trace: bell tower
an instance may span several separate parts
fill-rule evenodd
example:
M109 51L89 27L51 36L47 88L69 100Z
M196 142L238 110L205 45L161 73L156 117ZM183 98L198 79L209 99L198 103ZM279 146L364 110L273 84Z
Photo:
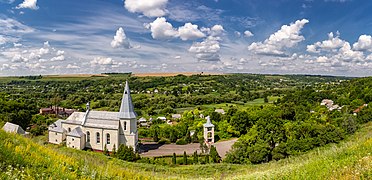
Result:
M214 142L214 125L211 123L210 116L208 116L206 117L207 121L204 125L203 123L204 135L205 143L209 146L213 144Z
M133 107L132 100L128 83L128 81L126 81L126 82L121 103L120 112L119 110L118 117L120 122L119 137L119 144L123 144L127 146L131 146L136 152L138 143L137 121L137 117Z

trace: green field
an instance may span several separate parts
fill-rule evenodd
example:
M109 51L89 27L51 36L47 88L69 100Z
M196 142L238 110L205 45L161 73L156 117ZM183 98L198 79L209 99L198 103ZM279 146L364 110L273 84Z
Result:
M227 164L223 163L219 164L176 166L167 166L137 163L131 163L108 157L99 153L75 150L60 146L47 144L43 146L42 139L32 140L16 135L8 134L0 129L0 167L2 171L0 173L0 179L201 179L205 178L226 179L372 179L372 122L366 124L357 132L339 144L330 144L324 147L317 148L302 155L258 165L241 165Z

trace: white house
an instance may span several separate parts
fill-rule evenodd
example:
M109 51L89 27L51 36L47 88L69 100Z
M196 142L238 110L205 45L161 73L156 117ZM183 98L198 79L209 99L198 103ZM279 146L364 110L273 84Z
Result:
M9 133L14 133L18 134L25 135L26 133L19 125L8 122L5 122L7 123L3 126L3 130Z
M86 148L98 151L103 151L105 146L110 151L112 151L114 146L118 150L119 145L123 144L127 146L131 146L136 152L138 143L137 121L130 93L128 82L126 83L119 112L97 111L91 110L88 102L86 112L75 112L69 116L66 120L59 120L49 126L49 143L59 144L65 141L68 147L79 149L84 149Z

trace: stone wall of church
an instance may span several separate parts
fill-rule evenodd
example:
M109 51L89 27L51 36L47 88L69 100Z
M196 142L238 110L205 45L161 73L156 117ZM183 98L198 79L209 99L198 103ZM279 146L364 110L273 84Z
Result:
M66 141L67 148L68 147L73 148L81 150L85 148L85 138L84 136L80 138L79 137L67 136Z
M49 143L58 144L62 143L65 138L66 138L65 135L66 134L50 131L48 132L49 142Z
M83 131L87 138L87 131L88 132L90 133L89 139L90 138L89 142L88 139L86 141L86 147L95 150L103 151L105 144L109 151L112 151L112 149L115 143L116 149L118 149L119 140L118 137L118 130L105 129L93 128L89 127L85 127L84 126ZM111 141L109 143L108 141L107 134L111 135L110 136L109 140ZM97 133L99 133L99 135L97 138ZM99 140L96 139L99 138Z

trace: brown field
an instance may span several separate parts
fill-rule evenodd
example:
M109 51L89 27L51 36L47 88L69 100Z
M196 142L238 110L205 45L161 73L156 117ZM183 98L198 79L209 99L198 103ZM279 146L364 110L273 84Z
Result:
M181 74L187 76L195 75L200 74L202 73L200 72L176 72L172 73L134 73L131 75L138 77L161 77L161 76L165 77L176 76ZM202 75L222 75L223 73L204 72L203 71Z

